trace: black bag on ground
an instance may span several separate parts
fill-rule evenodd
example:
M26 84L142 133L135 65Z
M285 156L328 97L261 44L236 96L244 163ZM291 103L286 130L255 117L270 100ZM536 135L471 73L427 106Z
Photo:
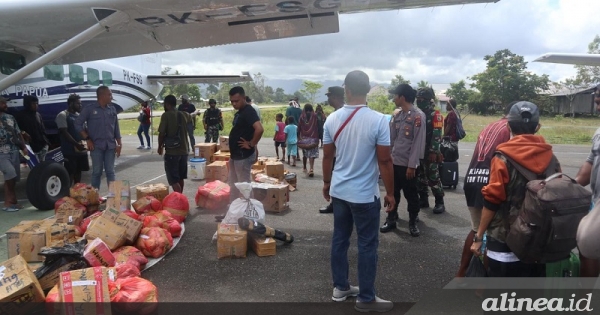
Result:
M164 140L164 144L165 148L171 149L180 147L182 143L180 135L181 125L181 117L183 114L179 112L177 112L177 116L178 126L175 135L171 136L165 136Z
M506 239L506 243L509 248L523 263L543 263L554 262L569 258L571 252L577 245L576 237L578 226L582 218L588 213L591 203L591 192L580 185L573 179L562 173L554 173L558 163L555 156L544 174L554 174L544 179L538 179L539 175L533 173L506 156L507 161L521 174L529 181L526 186L525 196L522 204L515 219L511 224Z
M457 142L454 142L450 141L446 136L441 143L440 146L440 150L444 158L445 163L446 162L453 162L458 160L459 156L458 146Z
M440 166L440 176L441 182L443 187L451 187L455 188L458 184L459 178L458 170L459 166L457 160L452 162L443 162Z

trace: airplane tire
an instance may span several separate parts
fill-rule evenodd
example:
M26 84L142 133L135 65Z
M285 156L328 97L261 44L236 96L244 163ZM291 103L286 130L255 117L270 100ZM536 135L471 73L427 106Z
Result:
M70 179L67 171L62 164L52 161L44 161L32 169L27 179L26 188L27 197L33 206L41 210L49 210L54 209L55 202L61 198L67 196L69 193Z

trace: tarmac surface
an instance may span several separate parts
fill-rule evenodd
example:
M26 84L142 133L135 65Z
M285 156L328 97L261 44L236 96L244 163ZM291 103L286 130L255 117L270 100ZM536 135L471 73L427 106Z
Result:
M322 196L321 158L316 160L315 177L310 178L302 172L302 168L285 165L289 171L297 173L298 190L290 193L290 210L280 214L266 214L266 224L293 234L296 241L288 246L278 242L276 257L257 257L250 249L246 259L217 260L215 243L210 241L217 227L213 216L221 213L195 208L194 198L197 190L204 182L187 180L184 191L190 202L191 210L186 222L186 231L179 244L168 256L144 273L143 277L152 281L158 288L160 301L169 302L327 302L331 300L330 248L333 220L332 214L320 214L317 209L327 204ZM415 302L432 290L441 288L453 278L457 269L464 240L470 228L470 219L462 189L464 175L475 143L460 143L459 180L457 190L446 190L446 212L438 215L432 214L431 209L423 209L420 214L421 237L409 236L405 199L400 203L400 222L396 231L380 235L379 258L376 286L378 296L397 302ZM137 150L138 141L136 136L125 136L123 153L116 163L117 179L130 180L134 194L136 185L151 183L166 183L162 159L154 150ZM41 211L31 207L25 196L25 179L28 172L24 170L17 186L18 198L27 208L15 213L0 212L0 235L22 220L42 219L52 215L52 211ZM591 146L579 145L555 145L554 151L567 175L574 176L589 152ZM351 284L357 285L356 267L357 261L356 238L354 234L349 251ZM262 139L259 145L260 156L275 156L271 139ZM0 261L6 259L6 237L0 239ZM83 175L83 182L90 182L90 171ZM107 187L104 181L101 190L102 195L106 194ZM385 221L385 212L381 210L381 223ZM434 201L430 195L430 205Z

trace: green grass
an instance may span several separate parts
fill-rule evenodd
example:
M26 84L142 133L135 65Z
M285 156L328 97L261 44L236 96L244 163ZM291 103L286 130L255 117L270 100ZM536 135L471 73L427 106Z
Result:
M592 117L581 118L545 117L541 117L541 123L542 127L539 132L546 140L549 144L590 144L592 136L597 128L600 127L600 118ZM463 119L463 125L466 131L467 137L461 141L468 142L475 142L480 132L486 125L499 119L499 116L482 116L470 114ZM261 109L262 122L265 130L262 138L270 139L274 136L275 116L278 112L285 115L286 106L279 108ZM120 120L121 133L124 135L136 135L139 124L137 120L133 119ZM223 112L223 117L225 124L224 130L221 134L227 135L231 129L232 119L233 121L234 111ZM204 136L204 131L200 122L195 131L196 136ZM159 119L153 119L154 134L157 135ZM332 112L332 108L326 105L325 109L326 113Z

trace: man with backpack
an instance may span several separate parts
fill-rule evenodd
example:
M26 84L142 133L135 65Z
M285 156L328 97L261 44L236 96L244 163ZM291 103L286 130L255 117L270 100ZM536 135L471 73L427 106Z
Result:
M205 131L205 143L213 142L217 144L219 136L219 131L222 131L224 126L221 109L216 108L216 99L210 99L208 103L210 107L204 112L203 117L203 123Z
M555 173L560 172L560 165L553 154L551 145L547 144L542 136L534 135L539 129L539 110L535 104L525 101L519 101L512 106L507 116L507 125L513 137L508 141L497 146L497 152L491 163L489 182L482 190L483 200L483 209L478 231L473 240L471 251L477 255L481 255L482 237L487 230L487 237L488 277L536 277L545 275L545 264L523 262L509 246L507 239L512 228L511 223L515 220L521 209L526 195L528 179L522 173L532 173L543 179Z

